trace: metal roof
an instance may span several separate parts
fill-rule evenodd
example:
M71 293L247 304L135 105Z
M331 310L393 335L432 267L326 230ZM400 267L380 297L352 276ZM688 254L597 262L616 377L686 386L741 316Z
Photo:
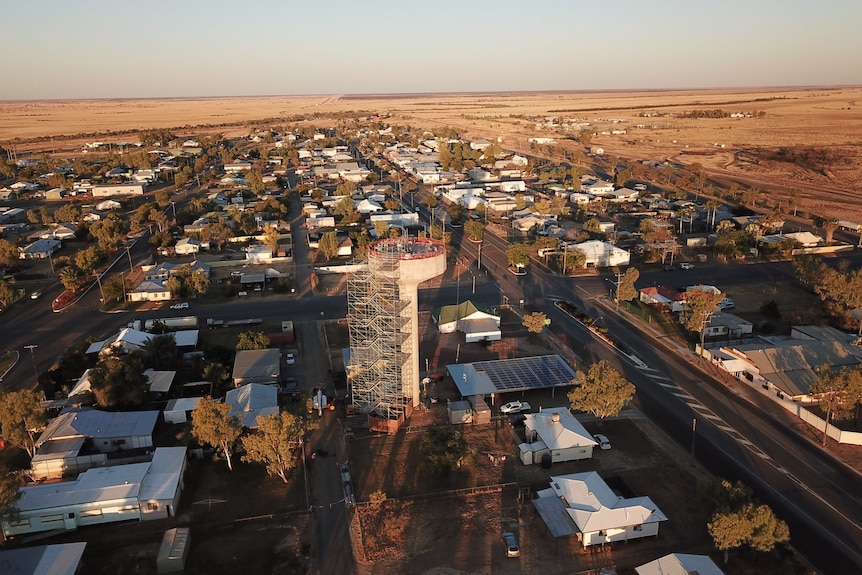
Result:
M521 391L570 385L577 373L558 355L547 355L511 359L483 361L464 364L451 364L446 366L462 396L483 395L494 393Z

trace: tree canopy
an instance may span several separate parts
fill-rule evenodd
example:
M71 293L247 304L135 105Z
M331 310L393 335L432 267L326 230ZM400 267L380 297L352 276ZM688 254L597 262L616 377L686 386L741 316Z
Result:
M264 464L269 475L279 477L284 483L288 483L288 474L295 466L298 460L297 455L297 449L301 444L307 431L317 426L316 422L312 423L298 415L283 411L269 416L262 416L257 418L258 428L253 433L242 438L242 443L246 453L243 457L244 461Z
M541 312L533 312L523 317L522 325L531 333L535 333L537 334L542 332L547 322L547 317L545 313Z
M509 245L506 251L508 260L510 266L517 267L525 267L529 262L529 248L526 244L520 243L514 243Z
M200 400L191 415L192 423L192 435L200 442L215 448L217 457L222 457L226 460L228 467L232 472L232 458L242 431L242 425L238 418L230 415L231 405L223 402L216 402L211 398L207 397Z
M699 334L701 346L703 346L706 328L710 319L715 312L717 306L725 295L721 293L715 293L701 289L702 286L696 286L686 292L686 308L683 325L689 330Z
M768 506L759 504L753 497L753 493L750 488L738 481L734 483L724 480L713 480L699 485L699 490L713 506L712 518L706 525L717 549L724 552L725 564L729 559L729 551L746 545L754 551L769 552L776 544L788 541L790 536L788 526L776 517Z
M36 391L23 390L6 392L0 395L0 425L4 436L10 443L27 451L31 458L36 454L35 439L38 433L44 428L46 421L45 411L40 404L40 396Z
M256 331L244 331L239 334L236 349L238 350L251 350L266 349L269 345L270 339L264 332Z
M138 354L131 353L120 356L116 355L109 355L98 362L90 371L90 383L92 392L100 406L108 408L139 406L143 402L147 389L147 378L143 373L144 369Z
M429 471L444 473L460 467L465 463L472 454L470 447L462 431L449 427L430 427L422 438L420 448L423 458L423 464Z
M605 359L591 365L589 372L578 371L573 382L575 388L567 395L573 409L590 413L601 419L619 414L627 402L635 396L636 388L622 374L615 369Z
M850 416L862 400L862 371L858 369L844 368L839 371L833 371L825 364L816 368L817 378L815 382L810 388L809 392L818 402L820 407L824 414L827 425L833 418L840 419ZM828 434L828 428L824 428L822 442L826 445Z

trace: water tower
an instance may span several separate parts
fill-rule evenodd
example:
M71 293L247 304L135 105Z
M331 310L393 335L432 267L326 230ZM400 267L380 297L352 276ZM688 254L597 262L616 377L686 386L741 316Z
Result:
M369 246L367 269L352 274L348 284L348 312L350 347L350 364L347 368L351 386L351 402L354 415L367 416L369 428L380 431L395 432L420 402L418 310L417 295L419 284L444 273L446 266L445 247L441 242L425 238L406 238L380 239Z

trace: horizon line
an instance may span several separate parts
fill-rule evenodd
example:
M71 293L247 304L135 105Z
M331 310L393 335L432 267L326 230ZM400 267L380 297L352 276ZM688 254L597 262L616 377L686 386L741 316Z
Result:
M862 84L804 84L798 85L764 86L723 86L701 87L645 88L570 89L524 90L447 91L433 92L373 92L290 94L226 95L148 96L53 98L30 98L0 99L0 103L72 102L79 101L123 101L146 100L170 100L260 98L294 98L337 97L362 99L379 98L398 98L448 96L513 95L548 94L568 94L635 93L704 92L728 90L755 91L803 90L828 89L861 88Z

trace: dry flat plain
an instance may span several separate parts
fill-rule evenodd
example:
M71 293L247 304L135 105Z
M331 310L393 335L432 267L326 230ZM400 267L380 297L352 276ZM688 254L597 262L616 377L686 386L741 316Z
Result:
M797 209L822 216L862 220L862 105L862 87L813 87L809 88L725 89L690 91L645 91L457 94L292 96L126 100L20 101L0 102L0 145L13 148L18 154L75 151L87 140L135 142L138 130L169 127L182 136L218 132L228 136L246 136L252 127L289 126L291 119L304 117L317 126L335 125L338 117L357 112L366 117L386 113L388 123L427 128L454 127L465 137L498 140L506 150L529 152L529 137L556 137L556 152L585 150L582 144L567 138L557 127L541 125L548 117L570 122L589 122L588 130L599 133L590 142L611 154L627 158L702 164L716 183L724 185L732 179L780 199L794 190ZM748 113L755 117L691 117L694 110L721 110L729 114ZM624 128L625 134L601 134Z

